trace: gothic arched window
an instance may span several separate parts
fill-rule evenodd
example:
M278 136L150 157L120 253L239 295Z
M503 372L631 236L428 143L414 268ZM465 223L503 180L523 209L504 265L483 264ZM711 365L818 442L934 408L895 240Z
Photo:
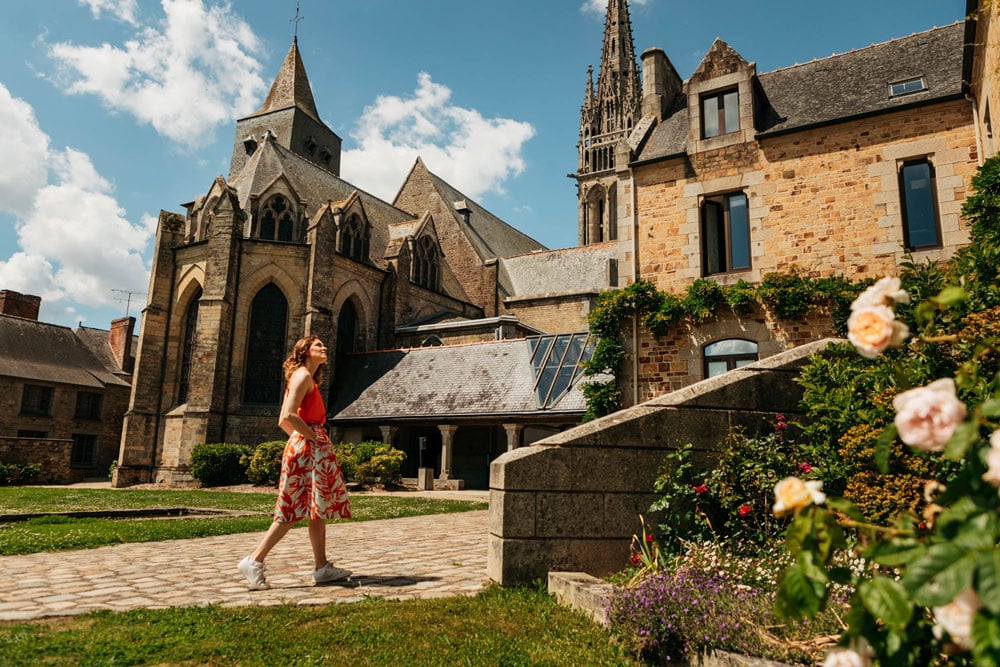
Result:
M352 214L341 225L340 241L338 252L359 262L363 262L367 260L370 233L368 227L357 214Z
M190 374L193 352L196 341L199 303L203 291L199 288L192 298L187 308L184 321L184 328L181 341L181 359L180 374L178 385L177 403L181 404L187 402L190 380Z
M270 405L281 403L283 379L282 365L285 356L288 304L281 290L270 282L258 292L251 304L249 322L249 337L247 346L243 403Z
M258 229L258 238L266 240L275 240L289 242L293 241L293 230L294 224L291 207L287 199L279 194L271 197L260 209L260 221Z
M412 265L411 281L430 290L438 290L440 278L440 262L438 249L433 239L427 236L423 236L417 241Z

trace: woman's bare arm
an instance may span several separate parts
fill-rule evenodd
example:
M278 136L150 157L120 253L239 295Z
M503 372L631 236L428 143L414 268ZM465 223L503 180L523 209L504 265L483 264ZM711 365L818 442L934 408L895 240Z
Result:
M289 381L288 390L282 404L278 425L284 432L290 436L296 431L303 435L306 439L314 442L318 439L315 433L298 414L297 411L306 395L314 386L313 378L306 368L299 368L294 371Z

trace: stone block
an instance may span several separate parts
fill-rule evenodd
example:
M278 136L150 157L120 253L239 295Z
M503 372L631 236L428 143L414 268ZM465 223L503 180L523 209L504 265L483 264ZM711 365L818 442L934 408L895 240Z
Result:
M603 536L604 524L604 510L603 493L558 492L539 492L536 497L536 514L535 531L539 538L598 538Z
M490 495L490 533L502 537L530 538L535 536L536 492L521 492L492 489Z
M418 472L416 488L419 490L433 490L434 484L434 468L419 468Z
M528 583L545 578L550 570L583 571L600 577L621 569L627 564L629 555L628 543L620 540L603 540L567 539L563 540L529 539L511 539L490 535L487 569L487 577L505 586Z

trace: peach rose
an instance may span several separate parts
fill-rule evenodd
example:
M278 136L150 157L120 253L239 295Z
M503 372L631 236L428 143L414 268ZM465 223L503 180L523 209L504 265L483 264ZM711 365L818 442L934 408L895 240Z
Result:
M776 499L773 509L775 516L781 516L798 511L812 504L820 504L824 502L826 497L822 490L822 481L813 480L809 481L804 481L796 477L788 477L776 484L774 491Z
M888 307L883 305L873 305L853 310L847 321L848 333L848 338L862 356L869 358L875 358L887 348L900 345L909 335L909 329L906 324L896 321L894 312Z
M896 303L909 303L909 294L901 288L900 278L895 277L884 277L868 288L852 303L851 311L873 306L890 306Z
M996 486L1000 487L1000 429L993 432L990 438L990 448L987 454L986 459L988 470L983 474L982 478L986 481Z
M957 398L954 381L950 378L941 378L926 386L905 391L894 398L893 403L896 413L894 421L901 440L905 443L923 451L935 452L943 450L959 425L965 418L967 414L966 406Z
M967 650L971 648L971 630L973 617L982 604L974 590L970 588L957 595L955 599L945 606L933 608L933 613L936 623L933 629L934 634L938 639L942 639L942 630L947 631L952 642L961 648Z

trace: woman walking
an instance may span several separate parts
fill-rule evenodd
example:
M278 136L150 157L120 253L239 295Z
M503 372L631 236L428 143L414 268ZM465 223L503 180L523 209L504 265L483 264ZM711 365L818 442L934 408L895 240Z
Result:
M279 418L279 425L289 436L283 455L280 482L273 523L254 552L236 565L248 582L251 590L269 589L264 572L264 559L298 520L309 519L308 530L314 558L313 580L317 584L341 580L350 576L350 571L331 565L326 556L326 519L352 517L344 479L332 445L325 431L326 409L318 387L322 366L327 363L327 348L317 336L309 336L298 340L284 365L286 391Z

